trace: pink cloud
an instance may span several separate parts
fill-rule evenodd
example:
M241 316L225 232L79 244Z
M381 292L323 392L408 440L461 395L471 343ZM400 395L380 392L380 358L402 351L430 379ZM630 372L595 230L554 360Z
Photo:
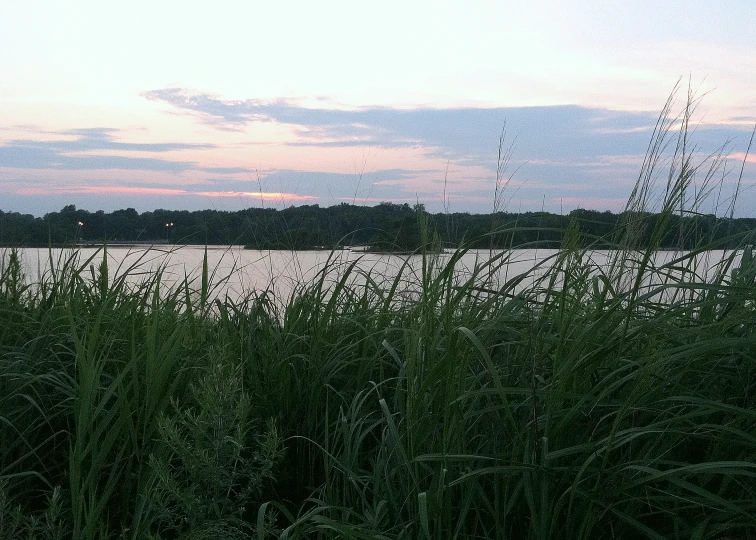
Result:
M209 197L244 197L264 200L287 201L303 201L317 199L317 196L301 195L283 192L247 192L226 191L222 192L185 192L186 194L206 196Z
M742 161L744 160L749 163L756 163L756 154L752 153L747 155L743 152L739 152L737 153L733 153L728 156L730 158L738 161Z
M268 201L304 201L316 199L318 197L284 192L260 192L214 191L194 192L181 189L115 186L71 186L67 187L43 188L37 187L21 188L14 192L20 195L47 195L63 193L76 194L127 195L154 195L179 196L188 195L208 197L239 197L250 198Z
M59 187L34 187L22 188L15 190L15 193L22 195L40 195L63 194L105 194L128 195L179 195L187 193L185 190L158 188L124 187L112 186L63 186Z

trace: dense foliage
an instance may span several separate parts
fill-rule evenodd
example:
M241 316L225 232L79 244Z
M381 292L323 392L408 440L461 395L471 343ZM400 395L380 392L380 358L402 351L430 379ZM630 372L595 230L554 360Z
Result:
M329 207L306 205L281 210L252 208L236 212L205 210L196 212L160 210L140 214L132 208L111 213L86 211L71 205L40 218L29 215L0 212L0 246L42 246L78 243L157 242L218 245L242 244L255 249L328 249L345 245L361 245L389 251L411 251L420 247L418 212L423 206L385 202L372 207L341 204ZM564 240L564 230L576 223L581 231L596 238L604 238L630 217L638 218L637 213L617 213L578 209L564 216L541 212L479 214L459 213L424 214L440 245L453 248L462 244L480 248L508 248L538 241L557 248ZM704 240L731 238L738 233L756 230L756 218L727 218L687 213L682 217L674 213L666 218L672 221L661 243L662 248L690 248ZM641 245L648 245L654 226L660 215L644 212L645 233Z

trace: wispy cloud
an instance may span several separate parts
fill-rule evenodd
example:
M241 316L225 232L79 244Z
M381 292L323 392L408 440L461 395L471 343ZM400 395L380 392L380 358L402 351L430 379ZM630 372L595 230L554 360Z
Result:
M216 198L248 198L267 201L300 202L314 199L317 197L281 192L250 192L228 191L192 191L181 189L123 186L85 186L37 187L21 188L16 190L16 194L21 195L94 194L105 195L152 196L196 196Z
M732 121L739 122L744 122L753 124L756 123L756 116L738 116L731 118Z
M620 153L643 153L656 121L656 113L617 111L569 105L533 107L433 108L400 109L385 107L366 107L350 110L304 107L288 100L226 100L216 95L179 88L168 88L144 92L143 97L198 115L203 122L216 125L230 124L240 126L262 122L274 122L292 126L299 138L284 143L291 146L337 147L373 146L389 148L423 148L428 155L455 160L459 163L495 167L499 139L506 125L509 143L515 140L519 159L583 160Z
M19 195L38 195L42 196L47 195L72 194L105 194L128 195L178 195L186 193L185 190L165 188L133 187L134 186L100 186L81 185L77 186L56 186L46 187L40 186L19 188L14 192Z
M241 126L258 122L273 122L294 126L300 139L286 143L297 146L351 147L369 145L389 147L425 147L454 159L469 159L479 163L495 159L499 137L503 127L507 126L510 136L518 139L517 147L525 160L532 156L544 159L582 159L626 153L644 153L658 116L656 112L633 112L569 105L529 107L424 108L404 109L385 107L364 107L351 110L303 107L294 102L283 99L268 101L254 99L240 100L227 100L214 94L192 91L182 88L167 88L143 92L142 97L197 114L205 122L216 125L231 124ZM700 126L699 141L703 146L723 142L722 131L731 137L743 131L743 126Z
M730 158L737 161L741 161L745 160L745 162L750 163L756 163L756 153L751 153L747 155L743 152L738 152L730 154Z
M127 143L113 140L118 130L106 128L73 129L58 134L71 138L64 138L53 140L36 140L26 139L12 140L0 146L0 166L25 169L79 170L126 169L172 172L181 172L195 167L195 163L169 159L122 155L115 155L115 153L162 153L179 150L212 148L212 145L204 145L177 143ZM111 151L114 155L106 155Z
M73 141L59 141L60 146L70 151L105 150L118 150L146 152L165 152L179 150L190 150L216 148L213 144L161 143L139 143L121 142L114 140L121 130L107 127L95 127L93 128L71 129L59 133L63 135L70 135L76 137Z
M202 171L209 173L216 174L229 174L250 173L258 172L248 168L238 167L196 167L197 170Z
M248 192L226 191L224 192L186 192L187 195L194 195L210 197L231 197L236 198L241 197L269 201L293 202L310 201L318 198L310 195L301 195L293 193L277 192Z

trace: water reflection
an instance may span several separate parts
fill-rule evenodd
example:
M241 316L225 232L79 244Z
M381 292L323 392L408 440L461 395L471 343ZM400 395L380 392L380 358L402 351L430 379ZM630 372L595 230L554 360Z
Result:
M206 248L210 283L215 284L211 296L236 300L252 292L270 291L277 300L285 302L300 285L311 283L319 277L322 270L328 265L327 284L333 284L351 267L350 279L364 284L369 278L379 287L389 288L396 276L400 274L399 291L407 292L417 291L426 264L426 275L432 275L444 268L453 255L449 253L429 255L425 260L420 255L406 256L358 252L349 250L325 251L268 251L246 250L240 247L162 246L108 246L107 251L110 278L129 271L129 280L135 284L149 278L158 269L163 269L163 282L171 286L189 279L196 290L199 286ZM511 291L516 292L534 284L558 258L558 249L524 249L507 251L471 250L464 253L454 265L454 278L459 283L466 280L478 269L480 279L489 281L488 285L499 286L518 275L527 274ZM698 274L687 276L699 282L711 280L729 253L724 251L709 251L698 254L690 260L671 264L685 254L669 251L660 251L647 263L657 267L667 267L664 272L649 272L647 286L663 283L665 279L677 279L690 268ZM40 249L26 248L20 250L22 267L28 282L33 283L74 254L71 249ZM642 253L629 257L625 253L623 267L616 266L617 251L590 251L581 253L581 266L591 272L607 274L618 285L623 278L609 275L642 263ZM95 273L104 253L101 248L78 247L78 264L92 267L90 272ZM631 286L634 272L624 273L627 283L619 287ZM496 262L489 267L484 266L492 259ZM3 261L8 256L0 250Z

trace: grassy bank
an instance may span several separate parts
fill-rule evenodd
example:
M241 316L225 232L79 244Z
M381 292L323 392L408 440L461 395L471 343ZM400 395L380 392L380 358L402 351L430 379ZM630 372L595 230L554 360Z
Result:
M145 275L138 286L125 279L139 268L117 270L73 258L34 287L24 285L12 254L6 254L0 286L0 434L2 442L2 538L276 537L495 538L702 537L748 537L756 528L756 406L755 266L751 257L725 259L713 281L697 280L691 253L656 268L645 253L621 252L611 267L592 267L586 250L565 248L533 285L513 295L523 274L493 288L486 265L466 281L456 284L452 268L460 253L438 268L428 256L419 297L403 297L400 290L348 284L356 268L327 267L316 282L302 285L281 313L265 295L209 302L211 283L184 284L163 291L160 272Z
M756 266L747 235L726 240L740 246L704 280L697 255L720 246L704 241L658 265L652 255L682 207L694 172L684 150L661 202L661 216L648 231L641 211L648 197L654 160L647 162L628 206L628 218L608 237L597 239L571 227L561 250L543 269L497 280L509 253L487 260L461 281L453 270L465 247L444 262L427 253L419 275L400 274L388 287L376 275L353 281L360 267L331 264L281 304L260 291L242 299L215 299L207 266L198 282L164 286L160 270L141 274L138 262L128 268L109 268L102 254L83 261L74 254L36 284L25 283L15 253L4 253L0 282L0 538L388 538L756 538ZM609 243L616 248L607 266L591 264L591 246ZM406 295L404 279L416 280L419 294ZM653 240L643 251L634 249L640 235ZM668 132L663 122L654 140Z

